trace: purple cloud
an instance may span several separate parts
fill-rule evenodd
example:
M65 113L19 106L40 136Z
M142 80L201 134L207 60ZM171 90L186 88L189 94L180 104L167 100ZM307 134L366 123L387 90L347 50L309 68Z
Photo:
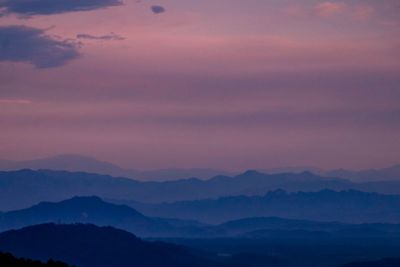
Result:
M124 3L120 0L84 0L86 1L78 0L56 0L58 1L50 0L4 0L0 2L0 8L6 9L6 13L14 13L19 14L24 16L41 15L47 15L64 13L69 12L82 11L86 11L109 7L114 6L122 5Z
M25 62L30 63L39 68L46 68L62 66L71 60L79 57L79 54L77 45L68 41L54 39L44 34L44 30L25 26L2 26L0 29L0 61L19 62Z
M151 9L154 14L158 14L166 12L166 9L162 6L154 5L156 6L152 6Z

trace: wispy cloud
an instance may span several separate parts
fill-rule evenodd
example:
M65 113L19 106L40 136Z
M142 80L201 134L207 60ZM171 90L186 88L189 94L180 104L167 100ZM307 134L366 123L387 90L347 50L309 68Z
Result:
M0 104L31 104L32 102L32 101L24 99L14 99L0 98Z
M366 5L360 5L362 6L357 6L353 8L352 16L356 19L363 20L367 19L374 15L375 11L375 9L370 6Z
M375 13L375 9L370 5L362 3L350 3L334 1L324 1L326 2L321 2L314 5L304 5L298 4L290 6L285 9L285 13L291 16L299 17L303 17L305 18L310 16L324 18L328 19L340 17L344 18L348 18L356 20L365 20L371 18Z
M361 20L369 19L373 15L375 11L373 7L367 4L349 4L342 2L331 2L327 1L316 5L314 8L315 13L319 16L324 17L330 17L334 16L339 15L345 16L352 19Z
M18 14L23 16L44 15L58 14L67 12L86 11L109 7L114 6L122 5L124 3L120 0L55 0L2 0L0 3L0 8L4 9L6 13L13 13Z
M79 34L78 33L76 37L79 39L83 39L98 40L124 40L125 38L119 35L112 32L113 33L111 33L107 35L103 35L99 36L83 33Z
M25 26L0 26L0 61L17 62L25 62L30 63L39 68L46 68L62 66L71 60L79 57L80 56L77 45L66 40L59 40L46 35L44 30Z
M332 16L333 15L345 13L348 7L346 4L337 2L324 2L317 4L314 8L316 13L321 16L326 17Z

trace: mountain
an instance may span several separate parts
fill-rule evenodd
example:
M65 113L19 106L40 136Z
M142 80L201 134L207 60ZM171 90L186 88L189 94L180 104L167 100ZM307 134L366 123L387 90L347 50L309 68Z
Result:
M7 171L25 169L39 170L43 169L50 170L61 170L75 172L84 172L101 174L119 177L124 177L147 181L157 181L176 180L194 177L201 179L208 179L217 175L232 175L234 174L226 171L207 168L176 169L164 169L143 171L139 170L127 169L122 168L114 164L103 161L101 161L91 157L74 154L64 154L45 158L23 161L18 161L0 160L0 170Z
M26 169L17 171L0 172L0 211L20 209L31 206L41 201L60 201L78 195L86 196L95 195L105 199L126 200L153 203L168 201L169 202L185 200L192 200L234 195L262 195L271 190L282 188L289 191L314 191L328 188L336 190L343 190L356 187L357 185L346 180L321 177L309 172L297 173L265 174L254 171L249 171L233 177L225 176L217 176L207 180L202 180L193 178L189 179L161 182L143 182L126 178L117 178L105 175L77 172L42 170L35 171ZM400 191L400 187L391 186L390 190L394 189Z
M195 178L203 180L209 179L218 175L222 175L229 176L238 174L233 172L227 172L229 171L207 168L190 168L186 169L180 168L169 168L167 169L161 169L141 171L134 177L136 177L141 180L148 181L172 181L186 179L191 178Z
M350 224L335 222L326 222L288 219L276 217L253 217L230 221L216 226L213 232L219 234L220 237L237 237L254 238L258 239L263 238L273 238L280 239L285 238L322 239L343 238L350 238L354 240L360 238L400 238L400 224L385 224L381 223L371 224Z
M290 166L286 167L279 167L271 168L257 169L257 171L264 173L272 174L285 173L295 173L308 172L312 172L318 174L322 173L325 171L323 169L313 166ZM330 176L333 177L335 176Z
M18 230L7 231L0 234L0 251L7 251L19 257L25 257L37 260L47 261L50 258L59 260L78 267L124 267L128 266L149 267L185 267L189 266L198 267L207 266L211 267L216 265L215 264L193 252L187 248L162 242L147 242L140 239L128 232L110 227L100 227L92 225L84 225L82 224L70 225L43 224L28 227Z
M0 231L22 228L31 225L47 223L64 223L68 224L75 223L85 223L94 224L102 226L111 226L122 229L143 237L148 237L155 236L159 237L174 236L173 237L201 234L201 224L195 222L187 221L147 217L130 207L123 205L118 205L105 202L97 197L74 197L74 198L62 201L57 203L43 202L29 208L21 210L7 212L0 215Z
M162 238L169 237L203 238L220 237L254 237L258 238L275 235L298 235L298 230L302 233L321 233L333 236L355 234L359 236L400 236L400 225L394 224L348 224L333 222L320 222L304 220L297 220L274 217L258 217L248 218L226 222L218 225L211 225L203 224L193 221L148 217L127 206L108 203L97 197L74 197L74 198L55 203L44 202L27 209L8 212L0 216L0 231L22 228L31 225L47 223L62 223L66 224L77 223L87 223L102 226L110 226L128 231L138 236Z
M229 221L221 224L216 227L223 229L226 234L232 235L242 235L262 230L296 230L319 231L324 231L329 232L336 231L349 228L355 226L355 225L334 222L319 222L304 220L300 220L288 219L276 217L250 217L252 218L247 218ZM400 225L399 228L400 231Z
M178 180L190 178L197 178L203 180L209 179L216 176L236 176L238 173L215 169L207 168L191 168L187 169L179 168L173 168L149 170L126 169L114 164L91 157L77 154L63 154L49 157L31 160L20 161L0 160L0 170L4 171L8 171L24 169L41 170L61 170L73 172L81 172L94 173L119 177L124 177L146 181L165 181ZM259 172L271 174L312 172L321 176L330 177L335 177L359 182L380 181L400 180L400 165L395 165L390 167L378 169L371 169L354 171L354 170L339 169L327 171L311 166L299 166L289 167L260 169Z
M68 267L68 265L64 263L57 261L52 260L48 260L47 263L43 263L39 261L29 260L31 259L17 258L9 253L1 253L0 251L0 266L13 267Z
M385 258L387 259L382 259L377 261L363 262L355 262L344 265L343 267L399 267L400 265L400 258Z
M56 170L62 170L80 172L87 172L103 174L109 174L115 176L121 176L134 177L139 173L135 171L125 170L118 166L104 161L100 161L94 158L75 154L64 154L60 155L38 159L22 161L16 161L0 160L0 169L5 171L12 170L28 169L37 170L43 169Z
M207 223L221 223L230 220L234 220L249 217L268 217L272 216L292 219L322 221L338 221L348 223L396 223L400 222L400 195L387 195L375 193L368 193L354 190L342 191L323 190L316 192L302 192L290 193L280 190L270 192L262 196L243 196L223 197L215 199L210 199L156 204L130 203L134 208L150 216L171 217L196 220Z
M377 169L372 169L356 171L341 169L329 171L322 174L330 177L338 177L351 180L360 182L377 181L389 181L391 180L396 181L400 181L400 165L395 165L387 168Z
M128 266L151 267L173 267L187 266L200 267L251 267L274 266L278 267L335 266L340 266L347 262L352 262L360 259L369 260L397 255L400 246L398 237L375 238L371 237L355 238L328 238L324 235L317 232L294 230L276 230L271 238L255 238L182 239L170 240L173 244L158 241L154 242L144 241L127 232L110 227L101 227L85 224L64 225L58 224L42 224L0 233L0 251L10 252L16 256L43 261L54 259L79 267L124 267ZM399 262L394 259L388 259L372 263L353 263L344 267L397 266L392 264ZM0 266L13 266L1 264L3 255L10 259L10 254L0 254ZM65 265L51 265L51 267L65 267ZM42 267L42 264L34 266ZM26 267L30 265L21 265Z

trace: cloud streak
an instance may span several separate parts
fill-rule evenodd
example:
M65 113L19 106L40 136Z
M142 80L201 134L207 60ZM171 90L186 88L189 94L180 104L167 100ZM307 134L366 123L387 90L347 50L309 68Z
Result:
M32 101L24 99L14 99L0 98L0 104L16 104L20 105L31 104L32 102Z
M327 2L323 2L323 3L318 4L315 6L315 10L317 14L323 17L327 17L332 16L337 14L341 14L345 12L348 6L342 3Z
M77 45L68 41L55 39L46 35L45 34L44 30L25 26L2 26L0 29L0 61L13 62L22 62L34 64L38 68L48 68L61 66L72 60L77 58L80 56Z
M114 6L122 5L123 4L121 0L56 0L4 0L0 2L0 8L5 9L5 13L13 13L18 14L23 16L44 15L58 14L67 12L86 11L109 7Z
M315 16L321 18L329 19L336 18L349 18L355 20L365 20L370 19L374 15L376 11L374 7L367 3L359 3L355 2L351 3L328 1L324 1L326 2L321 2L314 5L296 5L290 6L285 9L285 13L292 16L298 17L307 18L311 16Z
M120 40L124 40L125 38L117 34L113 33L111 33L107 35L103 35L99 36L83 33L79 34L78 33L76 37L79 39L100 40L106 40L104 41L112 40L116 41Z

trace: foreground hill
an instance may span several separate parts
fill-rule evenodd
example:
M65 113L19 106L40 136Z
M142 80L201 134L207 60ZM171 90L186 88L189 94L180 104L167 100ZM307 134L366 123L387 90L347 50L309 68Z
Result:
M188 248L161 242L146 242L127 232L109 227L99 227L92 225L66 225L45 224L28 227L18 230L8 231L0 234L0 251L7 251L19 257L25 257L45 261L51 258L81 267L124 267L128 266L147 267L185 267L189 266L198 267L206 266L210 267L215 266L213 263L193 253Z
M347 264L342 267L399 267L400 265L400 258L386 258L388 259L377 260L379 261L361 262L356 262Z
M140 211L151 216L158 216L163 217L167 216L176 218L196 220L207 223L221 223L230 220L234 220L249 217L268 217L273 216L294 219L320 221L338 221L348 223L377 223L381 222L392 223L400 223L400 195L386 195L375 193L367 193L353 190L345 191L340 191L324 190L317 192L304 192L290 193L280 190L270 192L262 196L244 196L226 197L215 199L209 199L193 201L185 201L172 203L152 204L144 204L133 202L128 204Z
M218 176L205 181L194 178L190 179L165 182L142 182L124 178L117 178L105 175L60 171L41 170L37 171L29 170L0 172L0 210L5 211L29 207L41 201L60 201L78 195L95 195L107 199L125 199L143 202L149 202L153 203L167 201L193 200L207 198L214 198L222 196L239 195L262 195L271 190L282 188L289 191L313 191L328 188L336 190L342 190L356 186L347 180L320 177L308 172L294 174L290 173L268 175L253 171L249 171L235 177Z
M12 255L13 254L7 253L1 253L0 251L0 266L11 267L68 267L68 265L59 261L50 260L45 263L38 261L22 258L17 258Z

